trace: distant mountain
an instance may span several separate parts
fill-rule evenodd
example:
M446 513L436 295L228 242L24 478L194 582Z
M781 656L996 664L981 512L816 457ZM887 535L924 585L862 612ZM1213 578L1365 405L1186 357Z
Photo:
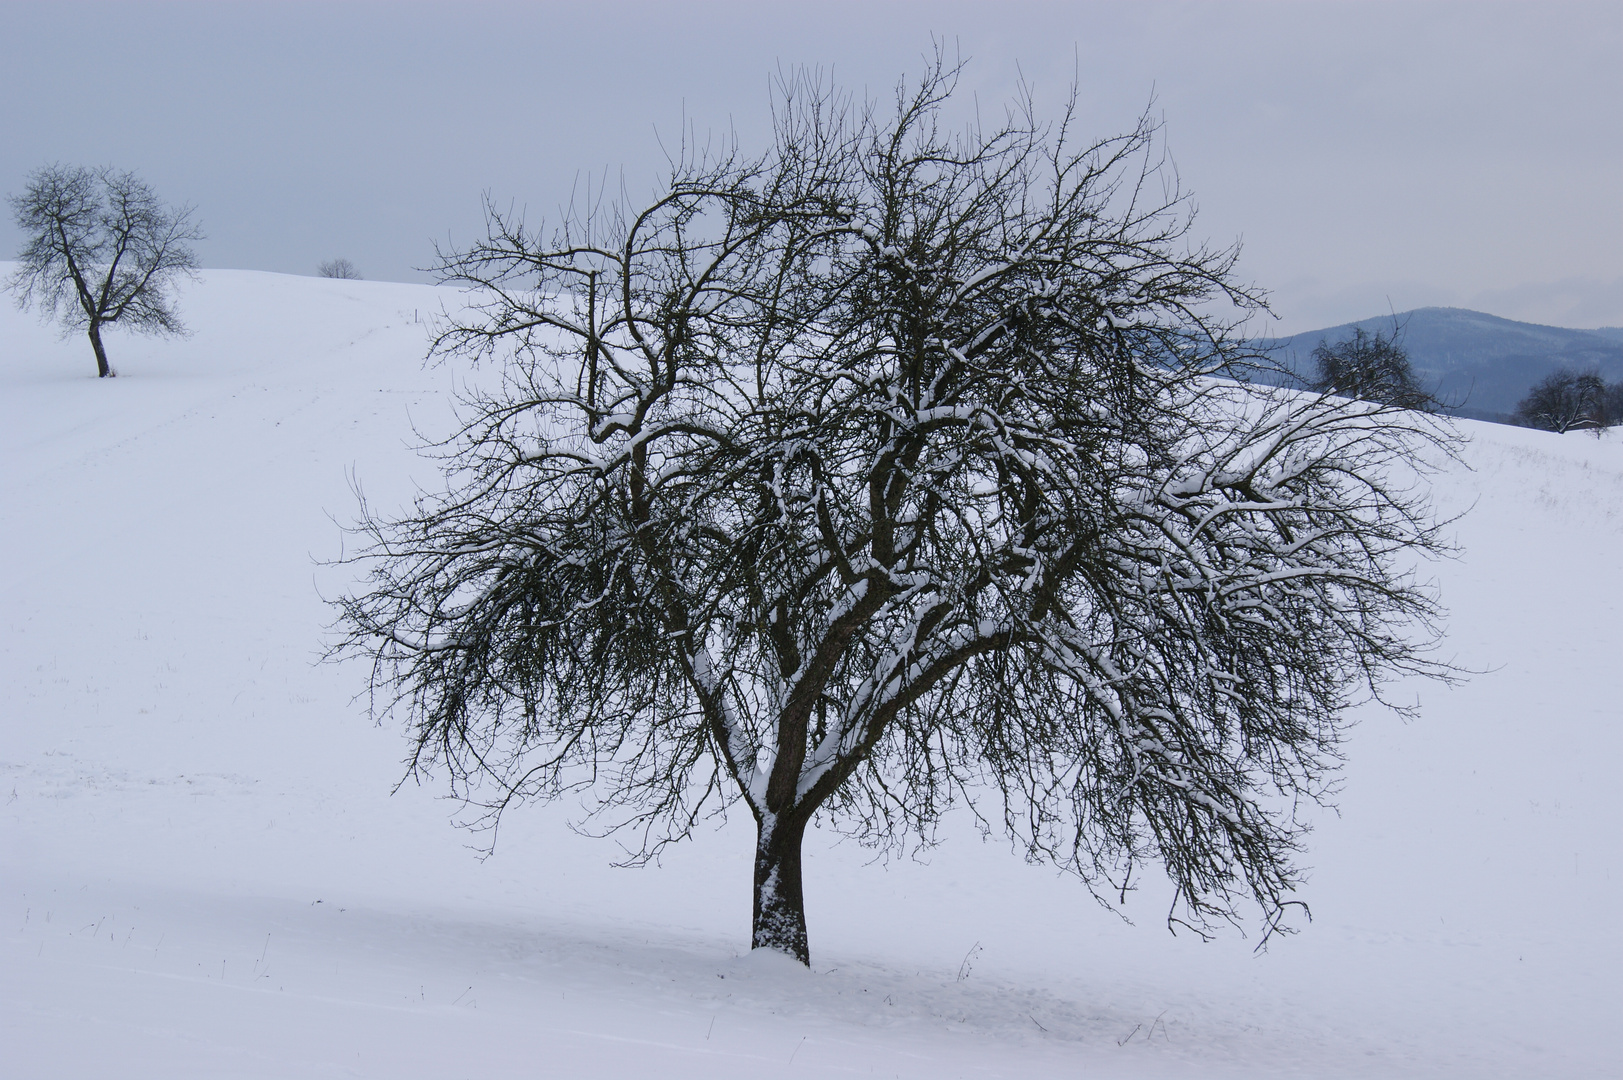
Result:
M1368 319L1264 342L1283 366L1305 379L1315 372L1310 352L1322 340L1333 344L1351 336L1356 328L1390 334L1396 326L1419 380L1462 417L1505 421L1531 386L1559 368L1597 372L1609 382L1623 380L1623 326L1582 330L1523 323L1465 309L1432 307Z

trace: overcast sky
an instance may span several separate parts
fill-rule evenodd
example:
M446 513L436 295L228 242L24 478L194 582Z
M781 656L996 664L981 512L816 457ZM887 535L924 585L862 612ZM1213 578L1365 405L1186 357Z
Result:
M1219 244L1243 241L1242 274L1271 292L1283 334L1425 305L1455 305L1558 326L1623 325L1623 4L1149 3L571 3L0 3L0 190L16 193L42 163L110 164L135 170L169 200L194 203L209 237L198 249L203 265L312 274L320 259L348 256L369 279L427 280L433 240L465 241L478 233L482 192L551 216L579 176L608 169L636 193L651 192L685 116L701 131L735 129L746 150L766 145L770 75L781 65L820 65L855 91L886 97L900 76L919 71L934 32L971 61L961 90L986 108L1007 101L1021 72L1052 111L1077 79L1087 127L1098 136L1125 130L1152 100L1180 174L1200 208L1196 233ZM13 257L21 240L8 215L0 226L0 258Z

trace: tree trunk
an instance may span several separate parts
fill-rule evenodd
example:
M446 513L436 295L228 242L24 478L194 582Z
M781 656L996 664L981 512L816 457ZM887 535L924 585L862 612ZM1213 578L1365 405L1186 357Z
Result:
M98 376L102 378L111 377L116 374L110 367L100 335L100 324L94 321L89 325L88 334L97 360Z
M771 819L760 824L755 862L752 949L769 948L782 952L809 966L809 954L802 887L801 852L805 821Z

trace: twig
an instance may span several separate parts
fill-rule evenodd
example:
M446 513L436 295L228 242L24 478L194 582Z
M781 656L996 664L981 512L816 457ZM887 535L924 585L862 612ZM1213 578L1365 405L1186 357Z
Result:
M981 949L981 944L977 941L968 952L965 957L959 968L956 981L964 981L969 975L972 968L972 960Z

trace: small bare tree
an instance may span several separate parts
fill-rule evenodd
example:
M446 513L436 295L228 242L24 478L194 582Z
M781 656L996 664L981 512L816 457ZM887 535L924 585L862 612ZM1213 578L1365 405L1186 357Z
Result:
M1601 425L1608 428L1623 425L1623 380L1618 380L1606 385L1601 408Z
M1317 371L1311 386L1317 391L1413 409L1434 410L1437 404L1436 399L1422 388L1414 374L1407 352L1399 341L1400 329L1395 326L1391 335L1355 328L1352 336L1332 345L1322 339L1311 354Z
M320 276L327 278L353 280L361 280L361 275L351 261L346 258L337 258L321 262L318 266L318 272Z
M1518 405L1513 418L1521 425L1560 433L1607 426L1607 388L1600 376L1593 372L1576 374L1563 368L1551 374L1534 386Z
M178 276L194 276L198 264L189 244L203 238L188 206L168 207L132 172L58 165L35 170L23 195L10 197L17 224L28 239L8 285L23 309L36 302L47 318L60 317L66 331L85 329L92 345L100 378L114 376L102 339L102 328L116 324L156 335L185 333L170 289Z
M445 278L472 286L475 309L441 327L436 354L501 361L502 384L466 398L463 429L448 445L448 488L399 520L362 511L371 583L340 602L343 653L369 658L375 707L402 710L415 731L411 770L446 769L454 791L494 819L517 801L581 792L644 858L690 833L706 814L741 802L756 822L753 945L809 960L802 892L801 840L814 819L878 845L920 837L956 802L1116 900L1145 860L1162 865L1178 891L1169 922L1205 930L1253 898L1272 930L1296 888L1297 798L1321 795L1336 763L1342 709L1393 673L1448 674L1424 656L1435 601L1408 574L1413 555L1443 548L1406 471L1417 447L1450 440L1434 419L1385 404L1253 388L1210 377L1246 353L1237 321L1263 301L1231 278L1234 255L1188 244L1189 215L1146 122L1124 136L1076 146L1072 112L1046 127L1023 100L998 130L944 134L940 117L957 73L939 64L885 116L799 77L780 87L774 148L760 159L680 157L667 190L647 205L569 219L550 237L489 206L487 240L441 256Z

